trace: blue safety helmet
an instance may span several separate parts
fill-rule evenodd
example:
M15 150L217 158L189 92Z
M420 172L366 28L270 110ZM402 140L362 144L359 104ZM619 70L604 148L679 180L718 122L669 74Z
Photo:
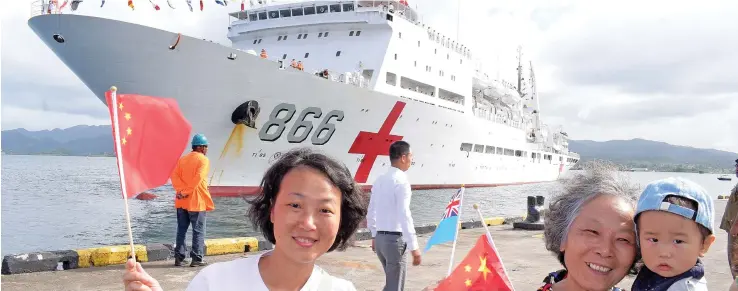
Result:
M208 142L206 137L202 134L197 134L193 136L192 142L192 146L208 146Z

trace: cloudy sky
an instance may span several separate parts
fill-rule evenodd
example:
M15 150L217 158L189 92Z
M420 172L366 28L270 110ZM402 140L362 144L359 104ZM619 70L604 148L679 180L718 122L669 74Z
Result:
M514 81L516 46L523 45L525 60L533 60L543 116L546 122L562 125L573 139L601 140L642 138L689 146L738 151L738 1L683 1L642 1L462 0L409 0L411 6L417 6L425 23L453 38L459 30L459 39L485 61L485 68L491 76L499 75ZM64 66L27 26L31 1L7 1L1 10L2 129L25 128L33 130L69 127L80 124L110 124L106 109L71 71ZM240 1L232 1L229 7L220 7L212 0L206 0L204 11L189 12L185 0L171 0L176 9L170 9L164 0L156 0L163 10L154 12L147 0L134 0L137 10L131 11L122 0L109 0L102 9L99 0L85 0L74 13L104 17L137 23L230 44L226 36L227 12L237 10Z

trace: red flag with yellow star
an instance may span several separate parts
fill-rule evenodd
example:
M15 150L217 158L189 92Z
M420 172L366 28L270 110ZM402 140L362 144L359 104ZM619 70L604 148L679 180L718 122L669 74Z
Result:
M486 234L482 234L479 238L476 244L469 252L464 259L448 277L441 281L435 290L440 291L483 291L513 291L512 286L500 259L495 249L490 243L490 238Z
M117 135L120 139L120 154L117 158L119 166L122 162L121 180L125 181L125 195L129 198L147 190L164 185L168 180L177 162L187 147L189 137L191 130L191 125L184 117L174 99L153 97L133 94L116 94L115 105L112 99L112 91L106 91L106 98L112 123L114 141ZM117 110L118 122L117 127L114 119L113 110ZM114 146L117 154L117 146L114 142Z

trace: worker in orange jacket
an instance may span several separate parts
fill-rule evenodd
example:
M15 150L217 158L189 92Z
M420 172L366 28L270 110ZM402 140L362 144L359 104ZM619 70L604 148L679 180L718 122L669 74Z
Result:
M207 178L209 171L209 160L207 156L208 142L205 136L197 133L192 140L192 151L179 160L171 176L172 185L175 190L175 206L177 214L177 229L175 253L175 266L181 266L186 257L185 238L188 228L192 224L192 247L190 252L191 262L191 267L208 265L203 259L204 255L204 242L206 223L206 212L214 210L214 204L208 188Z

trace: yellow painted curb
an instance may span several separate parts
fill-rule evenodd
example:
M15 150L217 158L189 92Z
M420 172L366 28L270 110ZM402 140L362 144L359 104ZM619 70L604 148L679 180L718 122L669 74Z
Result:
M258 239L253 237L240 237L238 238L231 238L213 239L209 239L205 241L206 251L206 256L218 255L227 254L238 253L242 253L247 251L254 252L259 250L258 245Z
M484 223L488 226L496 226L504 224L505 218L501 217L492 217L488 218L485 218Z
M79 268L83 268L95 266L97 267L102 266L125 264L130 254L130 245L118 245L116 246L110 246L94 248L75 250L79 254L78 265ZM147 262L148 260L147 251L145 245L133 245L138 262Z

